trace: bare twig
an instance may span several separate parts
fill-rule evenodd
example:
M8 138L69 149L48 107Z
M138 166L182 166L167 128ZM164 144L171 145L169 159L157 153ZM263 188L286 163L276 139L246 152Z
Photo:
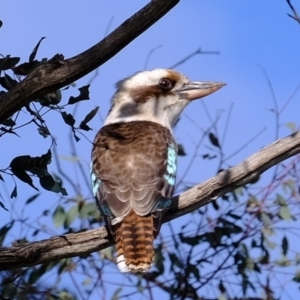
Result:
M291 3L291 1L289 0L287 0L287 2L293 12L294 15L288 14L288 16L292 18L298 22L300 25L300 19L299 15L298 15L296 10Z
M169 68L172 68L170 69L176 68L180 65L184 63L190 59L194 56L200 54L219 54L219 52L217 51L202 51L200 47L199 49L198 49L181 60Z

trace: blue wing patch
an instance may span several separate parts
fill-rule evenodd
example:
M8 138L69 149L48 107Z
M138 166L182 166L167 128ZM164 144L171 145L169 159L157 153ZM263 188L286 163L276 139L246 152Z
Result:
M171 199L162 197L158 199L155 203L155 204L152 209L151 212L154 212L164 210L170 207L172 202Z
M94 196L96 197L97 195L98 190L100 186L101 181L96 175L93 171L92 166L91 169L91 174L90 172L92 187Z
M167 161L166 172L164 176L163 176L166 181L170 186L174 187L175 185L177 169L177 148L175 144L171 143L168 148L167 153ZM170 198L160 197L155 203L154 207L152 208L152 212L164 210L170 207L172 202Z
M177 150L175 145L173 144L175 143L171 143L168 148L167 155L167 163L166 174L164 175L164 179L166 180L169 185L173 186L175 185L177 168Z

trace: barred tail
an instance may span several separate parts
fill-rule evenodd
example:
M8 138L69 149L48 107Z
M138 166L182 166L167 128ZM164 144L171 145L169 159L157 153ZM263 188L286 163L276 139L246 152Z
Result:
M154 257L153 240L154 240L153 233L153 216L139 216L132 210L122 221L116 231L117 262L119 268L121 272L147 272L151 266Z

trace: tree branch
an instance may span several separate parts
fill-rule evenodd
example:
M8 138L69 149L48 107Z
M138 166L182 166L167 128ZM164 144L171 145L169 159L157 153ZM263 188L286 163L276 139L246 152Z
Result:
M288 14L288 16L292 18L298 22L300 25L300 18L296 10L291 3L291 1L290 0L286 0L294 15Z
M236 166L221 172L216 176L192 188L178 196L173 197L172 206L169 210L164 222L166 222L188 213L211 202L215 199L231 191L248 183L265 171L290 157L300 153L300 131L299 131L264 148ZM78 233L70 233L44 240L30 243L15 245L9 248L0 248L0 271L17 268L27 267L68 257L85 256L91 253L106 248L114 243L109 239L105 227L100 228Z
M64 60L63 55L57 55L46 63L37 68L18 84L0 98L0 124L4 121L33 100L54 90L59 89L73 82L94 70L103 64L115 55L137 37L145 31L172 9L180 0L153 0L139 11L128 19L110 34L101 41L89 49L74 57Z

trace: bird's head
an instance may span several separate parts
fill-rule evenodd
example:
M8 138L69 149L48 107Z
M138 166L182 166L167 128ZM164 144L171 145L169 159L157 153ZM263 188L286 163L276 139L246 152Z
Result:
M176 122L180 114L187 105L192 101L206 96L216 91L226 84L218 82L192 82L187 77L180 73L169 69L156 69L149 71L142 71L117 83L117 91L112 100L112 105L104 125L121 122L140 121L150 121L158 123L171 129Z

